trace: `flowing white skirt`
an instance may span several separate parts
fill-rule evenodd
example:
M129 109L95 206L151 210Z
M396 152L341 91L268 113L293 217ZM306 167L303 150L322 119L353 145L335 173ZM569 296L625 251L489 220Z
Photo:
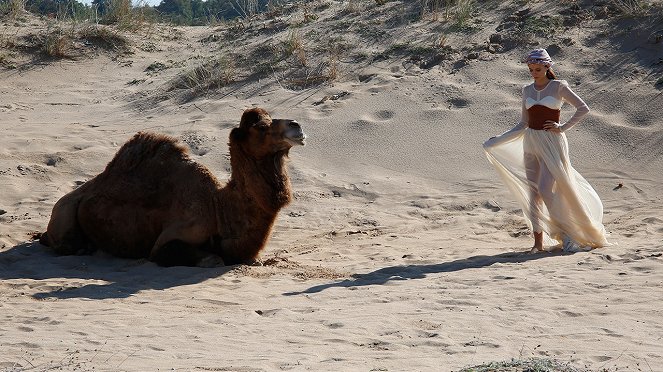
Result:
M591 186L571 165L569 158L568 144L565 134L527 128L514 133L510 133L485 141L484 148L488 158L522 207L523 213L532 231L544 233L544 241L548 246L557 242L566 246L571 245L587 249L608 245L604 227L602 223L603 207L599 196Z

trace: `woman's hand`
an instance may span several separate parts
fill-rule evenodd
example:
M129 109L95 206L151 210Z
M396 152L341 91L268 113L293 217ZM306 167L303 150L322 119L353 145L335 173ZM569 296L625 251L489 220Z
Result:
M555 133L561 133L561 125L555 121L549 120L544 123L543 128L544 130L549 131Z

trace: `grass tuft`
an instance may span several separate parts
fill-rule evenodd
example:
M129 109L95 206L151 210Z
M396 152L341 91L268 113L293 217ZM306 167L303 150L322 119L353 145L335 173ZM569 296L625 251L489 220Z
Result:
M638 0L611 0L611 5L616 8L621 16L634 18L646 16L648 13L651 6L650 1Z
M109 27L100 25L89 25L79 30L77 34L78 38L84 40L86 43L95 45L103 49L118 52L129 52L130 48L130 43L128 39L117 31Z
M179 75L172 81L170 86L166 91L185 91L185 96L191 98L228 85L234 81L236 77L235 67L232 59L224 56L198 66Z
M492 362L480 365L464 368L457 372L584 372L587 370L576 368L567 363L562 362L552 359L528 358L526 359L512 359L511 361L501 362Z
M0 16L4 16L8 18L13 20L18 18L26 12L25 7L28 0L7 0L3 1L0 1Z

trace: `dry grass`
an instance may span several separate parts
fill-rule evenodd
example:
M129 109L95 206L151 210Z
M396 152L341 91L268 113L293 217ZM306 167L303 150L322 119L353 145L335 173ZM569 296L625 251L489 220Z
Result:
M301 66L307 66L307 62L306 51L304 47L304 40L299 30L290 31L287 37L283 43L283 51L286 58L294 56Z
M421 6L421 18L425 19L429 18L435 21L441 20L450 21L457 26L464 27L472 17L476 7L474 0L420 0Z
M156 23L156 12L147 5L146 0L139 0L132 5L132 0L107 0L107 11L101 16L95 11L93 19L95 24L114 25L118 30L129 31L136 31L145 29L152 30Z
M611 0L611 4L617 9L622 16L631 17L639 17L646 16L651 6L650 2L642 0Z
M235 65L232 59L224 56L222 56L187 71L179 75L172 81L167 89L168 92L173 92L181 94L187 99L201 95L213 90L226 86L236 80L236 72Z
M417 64L422 68L458 69L465 65L467 61L498 53L507 53L515 48L525 47L542 38L549 38L551 43L566 45L562 38L568 28L581 27L577 19L588 15L593 22L585 27L609 24L610 18L596 16L597 11L616 17L616 8L588 6L573 0L565 0L542 11L523 11L523 1L513 2L512 6L498 6L496 2L481 2L474 0L345 0L341 3L328 0L291 1L270 7L268 12L223 23L215 28L214 33L200 41L209 44L218 43L218 51L237 54L233 64L224 62L215 67L205 64L184 73L167 85L166 90L184 92L190 97L240 82L249 84L256 79L272 78L269 83L275 82L285 89L300 90L331 83L347 78L355 78L354 71L372 64L389 63L399 60ZM486 24L487 14L496 11L503 12L502 25ZM490 31L490 45L486 47L483 39L471 44L466 40L475 33L485 35ZM238 1L233 3L250 15L251 3ZM543 2L531 0L531 8L537 8ZM629 4L637 0L607 0ZM262 43L255 43L255 37L265 37Z
M492 362L480 365L464 368L457 372L584 372L589 370L576 368L567 363L565 363L552 359L528 358L526 359L512 359L511 361L503 362Z
M58 59L73 59L79 56L79 55L74 44L74 39L71 32L67 32L60 27L50 25L46 31L33 36L33 46L42 54L47 57Z
M28 49L33 50L45 57L56 59L77 59L99 49L105 50L117 53L125 53L130 51L130 44L129 40L118 32L107 26L95 25L86 25L81 27L74 25L65 30L60 24L50 24L47 29L36 34L32 34L26 37Z
M108 26L96 25L88 25L82 27L77 33L77 37L85 42L99 47L103 49L120 53L125 53L130 51L130 42L128 38L116 30Z
M16 19L20 16L26 12L25 7L27 0L8 0L6 1L0 2L0 16L4 15L5 16L10 19Z

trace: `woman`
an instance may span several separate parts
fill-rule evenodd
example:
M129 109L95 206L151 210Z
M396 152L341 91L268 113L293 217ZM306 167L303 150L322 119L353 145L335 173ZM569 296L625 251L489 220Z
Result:
M585 102L572 91L565 80L557 80L551 68L553 62L545 49L535 49L525 59L534 82L522 89L522 118L515 127L501 135L490 139L483 144L488 158L520 203L534 236L533 252L544 251L544 244L561 243L564 250L590 249L606 245L605 229L602 224L603 207L600 199L592 187L570 164L567 139L564 133L578 123L589 111ZM564 101L570 103L576 110L573 116L563 124L559 123L560 111Z

